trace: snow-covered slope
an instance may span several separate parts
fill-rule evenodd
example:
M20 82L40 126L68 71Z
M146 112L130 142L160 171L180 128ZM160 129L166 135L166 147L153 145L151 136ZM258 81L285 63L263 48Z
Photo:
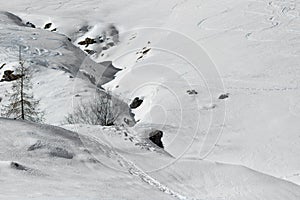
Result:
M22 18L23 22L33 22L38 29L20 28L19 23L8 30L7 19L1 21L1 32L6 37L1 37L1 63L11 59L10 68L17 59L17 48L10 50L2 47L10 46L14 39L19 44L21 35L25 35L26 41L31 41L30 37L38 38L38 42L32 44L40 50L33 56L44 67L46 55L50 66L36 77L35 82L51 79L50 85L54 85L55 90L50 89L48 84L35 87L36 93L41 98L43 106L49 111L48 122L58 124L64 118L59 114L60 109L72 110L72 96L78 93L68 94L75 88L81 91L82 98L89 98L94 91L94 86L83 72L89 71L89 64L99 66L92 61L100 62L110 60L121 70L112 81L105 79L105 88L111 90L129 104L136 97L143 99L142 105L133 111L138 122L129 132L138 138L147 137L151 130L159 129L164 132L163 141L165 148L165 154L179 159L179 168L171 166L167 168L174 173L173 181L164 177L158 181L172 182L173 189L184 195L197 196L198 187L212 184L210 190L206 188L207 194L201 193L201 197L227 198L232 199L236 198L263 199L271 198L288 199L299 198L299 188L294 185L281 186L282 179L300 184L299 158L300 144L299 130L300 110L299 80L300 76L299 39L300 27L299 2L294 0L253 1L249 0L193 0L135 1L131 0L117 1L80 0L65 1L12 0L1 5L1 9L13 13ZM265 197L261 197L262 190L239 186L226 188L231 181L233 185L242 185L243 181L230 179L235 177L231 170L241 172L244 182L257 176L262 188L269 187L274 180L280 181L269 189L275 194L266 192ZM180 181L195 174L185 174L196 169L209 170L200 179L208 182L190 182L194 187L182 189L184 184ZM111 38L104 42L98 42L87 47L77 44L87 37L95 38L100 41L104 34ZM71 69L65 62L71 62L71 68L82 72L78 79L69 80L69 73L61 72L63 68ZM233 164L238 166L224 165L210 166L206 169L199 165L199 159ZM128 157L140 167L152 166L152 162L139 162L138 158ZM57 33L42 30L45 24L51 22ZM111 27L116 27L118 40L112 43ZM62 41L66 42L71 51L58 49ZM96 51L89 58L80 49ZM225 196L236 189L240 196ZM218 100L219 95L228 93L229 98ZM254 175L251 170L239 167L240 165L248 167L260 173ZM124 148L125 144L117 142L113 147ZM159 166L168 161L163 159L156 162ZM2 95L8 86L3 84L1 90ZM268 174L279 179L273 179L261 174ZM47 39L47 43L40 42L39 38ZM289 188L297 188L287 195ZM142 159L153 158L147 154ZM220 177L215 174L214 170L219 171ZM86 127L77 132L87 131ZM244 197L244 192L251 195ZM228 174L225 179L222 173ZM53 71L52 67L60 69ZM31 36L36 32L40 34Z
M100 163L107 161L113 164L117 163L114 157L110 159L111 150L103 144L101 144L87 138L82 142L83 137L75 133L57 127L33 124L25 122L4 119L0 119L1 128L0 163L1 185L0 199L102 199L151 199L155 198L164 199L172 199L170 196L152 188L151 185L144 183L139 179L129 174L107 168ZM16 168L12 162L17 163L18 167ZM88 144L87 148L84 144ZM20 165L24 166L21 169Z
M71 129L75 128L80 134L56 127L47 125L41 125L20 121L0 118L0 123L2 128L0 146L1 199L42 199L55 199L59 198L66 199L185 199L283 199L297 200L300 194L299 186L282 180L259 173L244 167L190 159L177 160L167 155L144 150L124 138L124 131L109 130L99 126L87 126L83 125L67 128ZM167 168L157 169L161 163L173 163ZM127 153L134 150L135 154ZM117 146L110 146L117 143Z
M1 79L3 74L7 70L13 70L18 65L19 55L19 48L21 48L21 54L22 58L25 62L25 66L29 66L33 71L33 91L35 96L41 100L41 109L45 111L46 122L52 124L61 124L64 120L66 115L72 112L74 108L81 99L87 98L92 98L95 94L97 88L101 88L101 85L113 79L114 75L118 70L109 61L101 63L96 63L89 58L85 53L71 43L65 35L60 34L41 29L36 29L25 26L25 22L13 14L8 12L0 12L1 35L0 58L1 65L5 63L4 67L0 71ZM0 86L2 102L3 105L7 104L8 98L5 93L10 90L11 82L1 82Z

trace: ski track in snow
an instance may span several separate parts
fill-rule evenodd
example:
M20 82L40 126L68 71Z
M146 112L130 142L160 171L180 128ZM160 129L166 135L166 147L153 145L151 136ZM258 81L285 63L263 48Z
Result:
M159 190L176 198L180 200L204 200L202 199L196 199L187 197L171 189L167 186L163 184L162 184L157 180L152 177L145 172L134 164L134 163L127 159L123 156L104 143L98 138L89 134L86 139L87 139L91 142L96 142L101 145L99 146L104 146L105 148L101 148L101 150L105 152L108 157L112 158L112 155L114 158L120 166L124 168L132 175L136 177L138 177L144 182ZM101 163L101 161L96 158L99 163Z
M279 26L283 26L283 31L292 33L296 33L298 32L294 29L287 28L294 20L300 19L299 12L297 9L297 1L293 0L289 0L285 1L276 0L267 2L263 1L249 1L247 8L242 8L238 11L242 10L244 15L247 14L251 14L255 16L261 16L262 21L253 21L241 23L240 25L234 26L224 29L220 29L217 24L212 23L211 21L221 18L221 17L226 18L224 15L230 12L237 11L238 6L236 7L228 8L216 14L211 15L202 19L197 23L197 27L203 30L208 31L215 31L218 33L213 33L208 36L202 37L198 39L198 41L220 36L226 33L233 31L238 31L245 32L244 36L247 40L259 42L269 42L280 41L276 39L263 39L259 38L261 34L272 29L278 28ZM251 10L252 5L255 6L255 4L263 4L264 12L260 11L255 11ZM262 27L260 27L253 30L249 30L248 26L253 24L257 24ZM264 24L264 26L258 24L260 23ZM217 28L211 28L215 26Z

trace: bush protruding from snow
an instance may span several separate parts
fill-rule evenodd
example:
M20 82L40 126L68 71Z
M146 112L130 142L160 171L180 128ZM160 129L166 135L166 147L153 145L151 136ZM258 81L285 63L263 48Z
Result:
M93 101L86 103L81 102L75 109L73 113L68 115L66 118L66 121L71 124L75 124L79 123L86 124L100 125L105 126L109 126L114 125L116 120L117 120L121 113L118 107L117 103L113 103L112 99L112 95L108 92L109 93L102 92L104 93L98 93Z

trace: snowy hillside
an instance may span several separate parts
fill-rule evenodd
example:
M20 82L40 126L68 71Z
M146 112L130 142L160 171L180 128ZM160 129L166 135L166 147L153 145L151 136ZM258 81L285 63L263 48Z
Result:
M1 77L18 66L19 47L26 65L33 69L33 93L40 101L40 106L45 112L45 123L65 128L74 132L51 126L1 119L0 167L1 198L17 199L21 196L30 198L54 197L82 199L168 199L282 199L300 199L300 132L300 7L300 2L293 0L254 1L250 0L177 0L149 1L117 0L113 1L83 0L64 1L12 0L1 4L0 21L0 66L5 63L0 70ZM66 122L66 116L74 111L80 102L87 102L94 98L97 90L112 92L123 112L115 126L105 127L82 124L70 125ZM12 82L0 82L0 108L8 104ZM151 134L156 131L163 133L161 140L164 150L152 143ZM25 166L23 170L17 170L13 161ZM27 183L40 182L30 189ZM15 179L20 180L13 190L12 186ZM28 150L31 146L37 150Z
M52 126L35 124L12 120L0 119L2 129L6 134L2 135L1 146L1 160L0 164L1 180L1 199L44 199L55 199L59 198L64 199L112 199L214 199L252 199L256 198L263 199L296 199L300 194L299 188L297 185L255 172L244 167L230 165L190 159L184 159L180 160L168 168L151 172L158 164L172 162L173 158L162 154L150 153L125 140L123 136L100 127L86 126L77 127L80 134ZM125 154L130 148L136 154ZM111 147L111 143L118 144L118 148Z

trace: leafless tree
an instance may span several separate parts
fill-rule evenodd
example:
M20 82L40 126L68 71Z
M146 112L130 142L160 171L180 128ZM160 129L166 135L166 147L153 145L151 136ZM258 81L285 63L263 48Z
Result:
M117 120L121 113L117 102L114 101L110 92L100 92L102 93L97 93L94 99L93 100L86 103L81 102L74 110L74 112L66 117L66 121L71 124L81 123L86 124L100 125L105 126L109 126L114 125L116 120Z

